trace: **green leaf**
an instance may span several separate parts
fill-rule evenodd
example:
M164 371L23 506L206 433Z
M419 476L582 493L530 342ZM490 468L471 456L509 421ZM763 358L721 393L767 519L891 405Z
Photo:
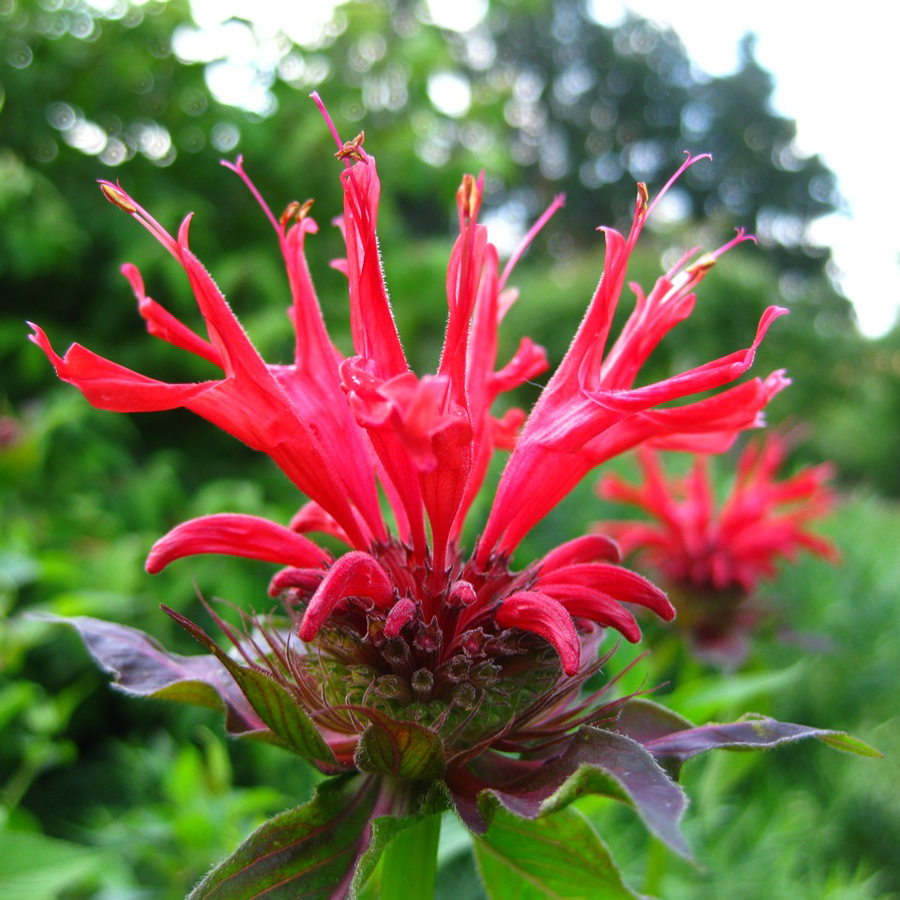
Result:
M94 849L49 838L42 835L15 831L1 831L0 836L0 896L6 900L54 900L63 889L75 887L82 884L104 865L104 855Z
M442 819L441 813L424 816L417 816L409 827L396 831L384 850L379 889L381 900L407 900L411 897L431 898L434 894L438 861L437 857Z
M252 900L263 897L267 900L327 900L348 895L357 865L369 847L372 834L371 819L378 806L382 787L382 779L358 775L333 778L320 784L314 798L306 804L272 818L247 839L230 857L210 872L189 896L188 900Z
M859 738L844 732L825 732L816 736L818 740L838 750L872 758L883 758L884 754Z
M186 630L218 659L237 684L247 701L266 726L280 739L283 746L315 764L322 770L332 774L342 771L330 749L297 699L268 673L260 669L241 665L226 654L199 626L167 607L163 607L164 611Z
M556 900L635 900L639 897L626 886L604 843L583 816L574 810L566 809L544 818L529 821L498 810L487 833L474 841L476 857L487 892L491 900L545 900L549 898Z
M439 734L413 722L401 722L372 712L363 713L373 721L365 730L360 739L355 759L356 766L361 770L388 775L402 781L438 779L443 775L445 767L443 744Z

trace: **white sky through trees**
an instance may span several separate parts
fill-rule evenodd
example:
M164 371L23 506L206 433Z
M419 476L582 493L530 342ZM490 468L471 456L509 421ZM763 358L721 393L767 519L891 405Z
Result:
M805 154L818 153L838 177L838 189L847 204L847 214L830 216L814 224L812 233L815 242L832 246L843 291L854 304L863 332L873 337L885 333L895 323L900 303L900 185L895 172L900 134L895 96L900 85L900 58L896 46L900 7L866 0L847 6L760 0L750 3L728 3L694 0L689 3L673 3L668 0L629 0L628 7L642 16L671 25L698 66L714 76L733 73L738 63L737 46L743 34L752 30L757 36L756 54L759 61L775 78L774 106L778 112L797 121L799 149ZM593 0L592 7L601 24L614 25L623 15L622 0Z

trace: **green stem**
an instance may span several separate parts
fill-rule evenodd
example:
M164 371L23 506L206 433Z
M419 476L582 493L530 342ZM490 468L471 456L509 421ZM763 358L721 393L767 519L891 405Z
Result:
M659 897L667 860L667 849L665 844L656 837L651 837L649 843L647 868L645 876L644 893L651 897Z
M405 829L393 838L384 851L381 881L381 900L408 900L414 898L425 900L433 897L437 867L437 853L441 824L441 814L432 814Z

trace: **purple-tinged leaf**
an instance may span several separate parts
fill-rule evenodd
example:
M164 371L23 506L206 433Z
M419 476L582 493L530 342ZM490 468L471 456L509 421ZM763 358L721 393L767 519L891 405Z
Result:
M687 803L684 793L669 777L647 750L629 737L591 726L584 726L574 735L562 755L543 763L511 760L489 751L470 763L467 770L448 773L448 782L457 810L471 830L482 834L490 823L494 812L500 806L520 817L531 819L563 808L584 794L601 794L621 801L634 808L648 829L676 852L689 858L690 852L680 831L679 823Z
M636 741L644 747L652 740L666 736L675 732L693 728L695 723L660 705L643 697L636 697L628 700L620 709L613 727L615 731ZM660 764L673 779L677 780L681 765L670 759L656 758Z
M360 713L370 719L371 723L361 735L355 757L356 767L364 771L388 775L400 781L433 780L443 777L445 766L443 743L440 735L414 722L398 721L373 712Z
M227 732L236 735L255 735L268 730L229 674L212 655L184 656L168 652L152 637L132 627L83 616L68 618L33 612L34 617L71 626L76 630L93 658L102 669L114 676L113 687L129 695L177 701L225 711Z
M258 829L227 859L212 870L189 896L188 900L299 900L336 900L350 896L355 872L372 839L372 819L389 811L391 799L382 780L376 777L357 775L328 779L318 786L315 797L306 804L275 816Z
M163 606L164 611L186 630L218 660L237 684L249 704L263 722L279 740L282 746L294 752L315 765L326 774L337 774L348 770L337 763L331 750L299 702L287 688L262 669L241 665L225 653L206 633L203 629L173 610Z
M763 716L748 715L736 722L727 724L714 723L661 735L645 743L646 749L667 766L676 772L686 760L713 749L765 749L809 738L815 738L838 749L863 755L876 757L881 756L879 752L862 741L845 733L779 721Z
M623 734L643 745L654 739L668 735L674 732L694 728L694 723L663 706L643 697L632 697L620 709L613 727L618 733Z
M558 897L567 900L638 900L639 896L626 886L605 845L584 817L573 809L561 810L548 817L531 821L514 816L497 809L487 834L475 840L476 858L488 896L493 900L514 897L518 900L551 900Z

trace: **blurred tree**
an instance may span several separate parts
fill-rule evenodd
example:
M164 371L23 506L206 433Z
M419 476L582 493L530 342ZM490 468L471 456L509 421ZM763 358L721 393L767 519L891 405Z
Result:
M70 2L4 0L0 5L0 51L8 64L0 75L0 94L4 101L0 121L0 205L5 217L0 249L0 288L9 317L0 333L0 353L11 360L9 390L14 398L47 383L45 367L35 367L33 357L16 352L22 348L22 319L40 316L45 320L74 323L108 339L127 333L122 321L133 313L128 303L110 304L108 298L122 292L117 266L141 236L99 202L95 179L125 176L132 190L154 200L155 211L164 219L171 209L172 218L214 191L208 176L226 142L222 135L240 114L211 101L201 66L183 66L170 52L172 30L188 17L185 3L112 4L103 12L82 0ZM176 147L185 155L176 166ZM217 135L220 147L209 146ZM149 255L137 249L139 260Z
M631 14L616 28L603 28L591 19L582 0L567 0L529 12L514 4L488 21L497 47L497 65L513 94L503 113L515 136L512 151L533 182L567 190L574 213L585 228L628 215L633 201L630 181L660 182L683 161L685 150L712 153L713 163L690 170L668 212L671 217L740 222L779 249L779 266L798 266L807 272L819 272L828 253L817 253L803 242L805 229L814 218L836 211L838 200L834 176L818 156L801 157L795 147L796 123L771 111L774 78L757 63L750 34L742 41L740 69L731 76L711 78L694 67L675 33ZM593 191L604 185L612 186L597 195Z
M693 169L673 193L665 216L680 220L700 217L744 224L777 249L779 267L820 274L828 255L805 244L805 226L838 206L834 176L818 157L800 157L794 147L795 123L770 111L773 78L755 62L751 38L744 40L742 68L729 78L710 78L695 69L674 32L631 15L617 28L604 28L591 19L582 0L563 0L552 5L495 1L484 21L467 33L446 32L428 23L422 9L405 2L344 3L302 47L269 24L238 19L195 27L183 0L134 6L118 0L101 11L84 0L2 0L3 50L8 63L3 145L22 164L48 177L68 198L90 160L94 171L128 165L130 181L135 161L173 169L173 176L200 188L209 157L241 149L265 151L268 171L279 178L324 137L306 127L314 113L304 95L319 85L339 122L362 122L377 132L388 175L396 166L401 207L416 233L443 233L449 216L435 182L455 186L459 168L486 165L495 179L493 200L514 201L509 212L532 214L560 189L568 193L570 229L580 243L598 225L625 217L633 201L633 180L657 183L681 163L685 149L712 152L714 163ZM4 269L33 274L36 254L6 255ZM245 109L229 108L211 98L209 84L223 100ZM154 173L154 191L163 193L167 180ZM151 169L139 164L138 186Z

